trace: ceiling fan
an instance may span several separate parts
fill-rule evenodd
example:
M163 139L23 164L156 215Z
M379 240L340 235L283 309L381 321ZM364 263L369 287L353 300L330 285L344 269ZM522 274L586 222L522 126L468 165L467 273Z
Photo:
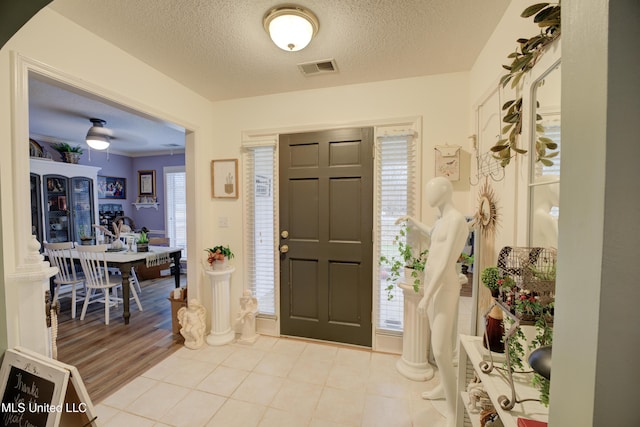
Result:
M92 122L91 128L87 131L86 141L89 146L90 147L97 150L103 150L108 148L110 144L113 133L109 128L105 127L106 121L101 119L95 118L88 119Z

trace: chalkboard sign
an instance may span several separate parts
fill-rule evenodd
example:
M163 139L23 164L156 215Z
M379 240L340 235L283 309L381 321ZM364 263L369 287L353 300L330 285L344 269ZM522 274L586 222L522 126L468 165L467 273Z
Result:
M69 371L63 368L14 350L6 350L0 372L0 392L2 396L1 408L2 418L0 422L0 426L5 427L22 426L53 427L58 425L63 409L64 398L69 378Z
M0 427L26 426L43 427L96 427L97 416L78 370L74 367L42 355L25 348L17 347L5 352L0 373L0 393L2 397L0 417Z

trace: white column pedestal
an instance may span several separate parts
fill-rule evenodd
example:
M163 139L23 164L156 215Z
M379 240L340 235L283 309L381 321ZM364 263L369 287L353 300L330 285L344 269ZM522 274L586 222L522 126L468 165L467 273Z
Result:
M407 378L416 381L426 381L432 378L434 374L434 370L428 362L428 348L430 341L430 330L427 316L418 314L418 305L423 295L422 288L419 293L415 292L412 285L401 282L397 285L403 290L404 298L404 317L403 350L401 358L397 361L396 366L397 370Z
M230 275L236 270L232 266L222 270L204 270L209 278L212 290L211 321L211 330L206 339L208 344L212 346L217 346L224 345L233 341L235 337L235 332L231 329L230 308Z

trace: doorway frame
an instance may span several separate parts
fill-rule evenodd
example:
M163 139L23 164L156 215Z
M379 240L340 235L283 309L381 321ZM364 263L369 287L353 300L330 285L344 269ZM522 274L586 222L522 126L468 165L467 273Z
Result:
M195 186L189 184L195 182L196 159L195 154L196 126L145 104L117 93L12 50L11 54L12 86L11 110L13 113L12 120L12 159L15 171L29 171L30 167L28 152L21 141L29 141L29 73L33 72L46 78L88 93L125 110L146 115L155 120L160 120L185 128L185 168L187 179L187 213L188 223L196 224L195 204L196 204ZM14 217L13 228L15 248L14 271L23 263L27 256L28 240L20 236L30 236L31 220L21 213L28 211L30 204L29 173L16 173L13 178L12 197L13 202L12 212ZM187 231L187 243L188 251L195 251L196 239L195 227L189 227ZM5 282L6 301L17 301L17 290L10 282ZM7 338L9 347L21 344L21 338L18 331L9 329ZM195 263L187 264L187 274L194 278L197 273ZM7 308L7 319L18 312L16 308ZM194 293L198 295L199 291L195 285Z
M326 124L313 124L278 128L255 130L247 130L242 132L241 147L249 147L259 145L274 145L277 154L279 147L279 136L283 134L312 132L359 127L372 127L374 131L374 154L378 143L378 138L397 132L411 132L417 140L418 174L417 179L422 183L422 173L424 166L422 145L423 141L422 122L422 116L408 116L375 120L359 120L342 123ZM398 354L402 353L402 334L377 331L378 304L379 300L376 284L379 273L379 265L375 260L380 256L376 252L377 243L375 231L373 237L374 250L372 266L373 270L372 291L372 350ZM256 324L257 331L266 335L280 336L280 312L281 304L279 284L280 271L278 259L274 259L275 267L274 287L275 297L275 316L258 316ZM248 217L246 201L242 206L243 214L243 241L246 241L246 233ZM419 216L421 215L422 197L422 185L419 185L416 196L416 202ZM279 236L280 224L279 209L276 209L274 220L275 235ZM279 188L278 163L276 159L273 188ZM377 202L377 172L374 166L374 207ZM279 204L279 194L275 194L274 203ZM374 231L377 225L377 218L374 217ZM246 270L248 261L244 256Z

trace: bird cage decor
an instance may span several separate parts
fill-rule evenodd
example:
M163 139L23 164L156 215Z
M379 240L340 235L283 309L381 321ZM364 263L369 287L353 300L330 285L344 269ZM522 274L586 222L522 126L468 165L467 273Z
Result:
M557 251L553 248L529 247L503 247L498 258L498 269L503 282L511 285L502 287L502 301L516 317L524 321L534 321L543 315L548 321L552 321L555 292L555 284L557 257Z

